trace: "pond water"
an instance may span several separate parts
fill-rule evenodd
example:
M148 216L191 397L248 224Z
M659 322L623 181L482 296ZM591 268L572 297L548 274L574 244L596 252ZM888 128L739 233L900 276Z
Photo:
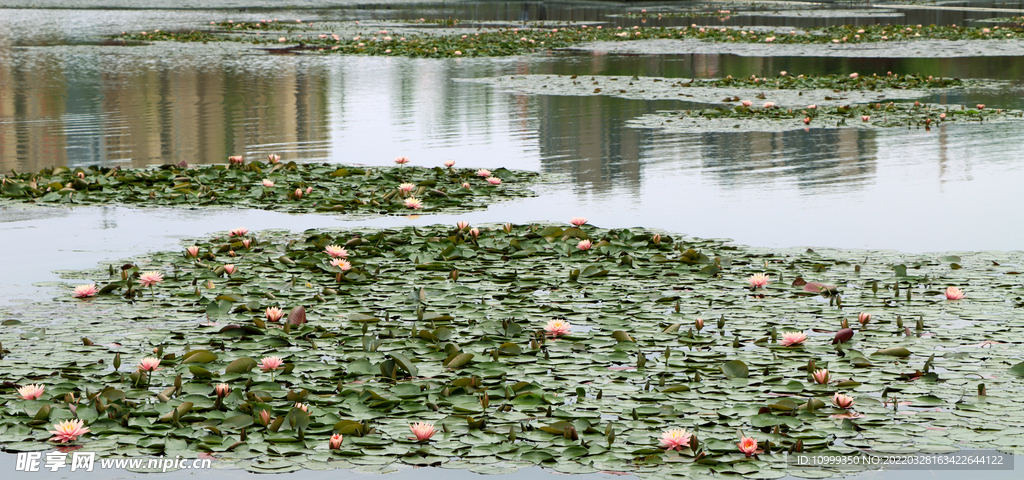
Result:
M505 167L555 173L554 182L539 187L539 197L498 204L481 213L346 221L334 217L237 210L199 211L110 207L59 209L0 208L5 274L0 281L0 306L37 300L52 292L44 282L59 280L54 270L82 268L148 251L176 248L181 239L244 225L251 229L374 226L445 223L559 222L581 214L600 227L643 226L702 237L728 237L744 244L768 247L817 246L908 251L1019 250L1023 244L1024 166L1019 160L1024 130L1013 124L940 127L931 131L862 129L671 134L626 125L642 115L686 107L679 101L513 94L457 79L517 75L630 75L681 78L792 74L898 73L1006 80L1003 87L924 98L929 102L985 104L990 108L1024 108L1024 57L920 58L745 57L734 55L616 55L599 52L556 52L523 57L443 60L367 57L268 55L258 50L106 46L104 36L143 29L184 29L214 21L269 18L395 22L415 18L459 18L469 30L496 22L569 21L632 27L642 20L621 15L641 8L632 4L509 2L343 4L331 9L242 9L244 2L211 2L225 10L158 10L148 2L0 1L0 171L29 171L57 165L150 165L166 163L223 163L228 155L264 156L273 152L288 160L389 165L394 157L407 154L416 165L436 165L453 158L463 167ZM943 3L943 8L879 8L877 17L861 3L849 5L857 10L814 17L800 4L765 8L756 16L648 19L647 25L791 25L799 27L886 22L961 24L1024 13L1024 2ZM130 7L122 10L74 9L92 5ZM10 456L0 456L0 470L9 472ZM452 474L432 469L418 478Z

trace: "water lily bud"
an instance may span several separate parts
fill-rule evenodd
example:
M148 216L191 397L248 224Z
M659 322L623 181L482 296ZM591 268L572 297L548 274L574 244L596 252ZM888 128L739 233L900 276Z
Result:
M656 244L660 244L661 242L661 235L659 234L654 234L652 238L653 243Z

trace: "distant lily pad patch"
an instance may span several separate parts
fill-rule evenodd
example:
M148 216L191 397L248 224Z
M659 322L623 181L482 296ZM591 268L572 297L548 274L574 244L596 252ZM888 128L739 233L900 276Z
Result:
M0 176L0 198L40 204L73 204L86 205L116 203L142 206L225 207L245 207L296 213L332 213L350 216L363 216L424 212L437 213L482 209L497 201L535 195L529 186L540 175L534 172L514 171L501 168L494 171L436 167L430 168L403 166L389 168L328 164L266 163L255 162L224 165L176 166L168 165L151 169L132 169L116 167L49 167L37 173L12 173Z
M438 465L492 472L537 463L563 472L621 471L660 476L671 463L671 476L732 472L753 478L842 476L850 466L788 469L786 454L854 455L981 448L1024 452L1024 383L1020 379L1024 300L1019 278L1023 254L991 252L937 256L889 252L750 248L718 240L674 236L638 229L601 229L574 218L571 225L463 225L291 233L238 230L186 242L181 252L159 252L65 275L94 282L96 287L67 288L53 313L42 307L8 315L0 331L4 386L0 387L0 441L11 452L43 449L55 422L78 418L88 430L67 443L102 455L202 455L251 470L349 468L358 465ZM32 384L45 390L28 401L15 388ZM741 436L757 442L749 456L738 449Z

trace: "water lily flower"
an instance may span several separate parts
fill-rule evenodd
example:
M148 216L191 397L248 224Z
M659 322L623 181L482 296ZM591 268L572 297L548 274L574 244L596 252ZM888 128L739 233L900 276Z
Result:
M570 221L571 224L576 227L580 227L586 224L588 220L584 217L573 217Z
M410 425L410 429L418 441L425 441L430 439L437 431L432 423L422 422L417 422Z
M293 192L293 196L295 200L301 200L301 199L303 195L303 190L300 188L295 188L297 189Z
M275 306L270 306L265 311L265 316L269 322L278 322L283 318L284 314L283 310Z
M349 255L346 248L331 244L325 247L325 253L332 257L337 258L347 258Z
M464 182L461 186L466 189L470 189L471 185L467 182Z
M296 403L295 403L294 407L308 413L308 405L298 402Z
M505 233L511 233L513 228L513 225L510 223L505 223L503 226L503 231L504 229Z
M871 314L866 312L861 312L858 316L858 322L863 326L865 326L870 322L871 318Z
M458 221L456 225L459 231L466 230L464 229L468 228L469 224L467 221Z
M811 118L807 117L806 116L803 120L803 123L808 124L811 122Z
M225 383L221 383L215 386L214 391L215 395L219 398L223 398L227 396L231 389L229 385Z
M445 166L449 168L453 167L455 164L455 160L446 160L444 163Z
M84 284L76 286L73 293L73 297L78 298L86 298L91 297L97 295L99 291L96 284Z
M585 239L578 242L577 247L579 250L584 251L591 249L593 245L590 239Z
M314 187L310 186L306 188L305 193L307 195L308 195L313 192L313 188Z
M959 288L954 286L950 286L945 290L945 295L948 300L958 300L964 298L965 292Z
M274 187L275 183L269 179L263 179L262 181L262 185L265 187Z
M755 439L751 437L742 437L740 442L737 443L739 451L749 457L754 454L757 450L758 445Z
M268 162L272 164L275 164L279 162L280 158L280 156L275 154L269 154L268 157Z
M692 436L692 434L685 429L671 429L663 431L660 444L668 450L674 450L682 451L683 447L690 447Z
M502 183L502 181L500 178L491 176L493 177L488 177L487 176L486 181L492 185L498 185Z
M267 410L263 409L259 412L258 416L260 422L263 426L267 426L270 422L270 414Z
M338 267L343 271L347 271L353 267L350 262L343 258L336 258L331 261L331 265Z
M470 236L471 236L475 239L477 239L478 238L480 234L480 230L477 228L471 228L469 232Z
M35 400L41 397L45 390L45 388L43 385L35 384L30 384L17 389L18 394L22 396L23 399L28 400Z
M229 231L229 237L243 236L249 233L248 229L243 227L239 227Z
M138 365L137 370L149 372L159 371L163 368L158 368L160 364L160 359L153 357L147 357L142 359Z
M847 409L851 407L855 403L852 397L836 392L831 398L832 404L838 408Z
M335 434L330 437L329 443L329 448L333 450L340 448L343 441L343 436L340 434Z
M849 78L854 79L858 78L859 76L859 74L855 72L849 75Z
M164 279L162 273L158 271L152 271L150 272L146 272L140 275L139 280L142 285L146 287L151 287L156 284L162 282Z
M766 286L771 283L770 276L766 274L762 273L758 273L750 276L747 280L749 284L753 287L758 288L762 288Z
M491 175L491 171L484 169L480 168L476 173L477 176L484 177L490 177Z
M830 375L828 369L820 369L813 372L812 377L815 382L819 384L827 384L830 379Z
M778 343L782 346L794 346L802 344L807 338L807 335L802 332L787 332L783 334L782 340Z
M250 239L244 239L242 242L244 248L249 249L252 244L252 240Z
M867 122L870 120L870 116L864 115L862 115L861 118L863 122Z
M659 234L654 234L652 237L652 242L656 244L660 244L662 239L661 235Z
M403 165L409 162L409 158L404 156L400 156L395 158L394 161L396 164Z
M65 420L59 423L53 424L54 431L48 431L56 435L49 440L56 441L63 443L74 441L80 436L90 431L88 428L84 427L84 421L80 419L73 420Z
M748 100L744 100L741 102L743 106L748 107L752 106L752 101Z
M695 328L699 333L702 329L704 325L704 320L701 318L697 318L695 321Z
M764 104L764 108L771 108L775 107L775 103L773 102L765 102Z
M276 356L269 356L261 359L261 363L257 366L265 372L281 369L284 363L283 360Z
M190 246L185 249L186 251L187 256L193 258L197 258L199 253L199 247L197 246Z
M418 199L414 197L409 197L405 199L404 204L407 208L414 209L414 210L422 208L422 202Z
M411 191L415 189L415 185L410 183L401 183L398 188L401 193L406 194L410 193Z
M812 104L807 107L808 109L812 109L812 110L817 108L816 104Z
M944 113L940 113L939 117L940 119L944 119L946 118L946 114Z
M239 155L240 156L230 156L228 157L229 163L239 165L244 163L244 161L243 157Z
M571 330L571 325L568 321L561 319L550 320L545 326L544 329L546 333L555 337L568 334Z
M224 267L225 272L229 275L230 275L236 272L237 270L236 266L233 264L225 264Z

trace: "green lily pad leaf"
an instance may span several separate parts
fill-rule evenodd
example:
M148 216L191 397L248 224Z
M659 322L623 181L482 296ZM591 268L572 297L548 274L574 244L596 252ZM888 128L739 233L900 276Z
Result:
M784 425L795 428L799 427L803 424L799 419L795 417L774 415L769 413L759 414L751 418L751 426L755 428L773 427L777 425Z
M225 374L237 374L246 373L252 370L259 363L255 360L247 357L242 357L231 362L225 369Z
M1024 362L1016 364L1009 368L1009 373L1018 376L1024 377Z
M399 367L406 371L409 375L414 377L418 376L418 370L416 366L405 356L397 352L393 352L389 354L391 357Z
M749 374L748 366L741 360L733 360L724 363L721 367L722 373L728 378L747 378Z
M218 358L216 354L207 350L194 350L185 354L183 357L182 363L209 363L217 360Z
M893 347L889 348L881 349L873 353L872 355L885 355L897 357L907 357L911 355L911 352L907 349L903 347Z

